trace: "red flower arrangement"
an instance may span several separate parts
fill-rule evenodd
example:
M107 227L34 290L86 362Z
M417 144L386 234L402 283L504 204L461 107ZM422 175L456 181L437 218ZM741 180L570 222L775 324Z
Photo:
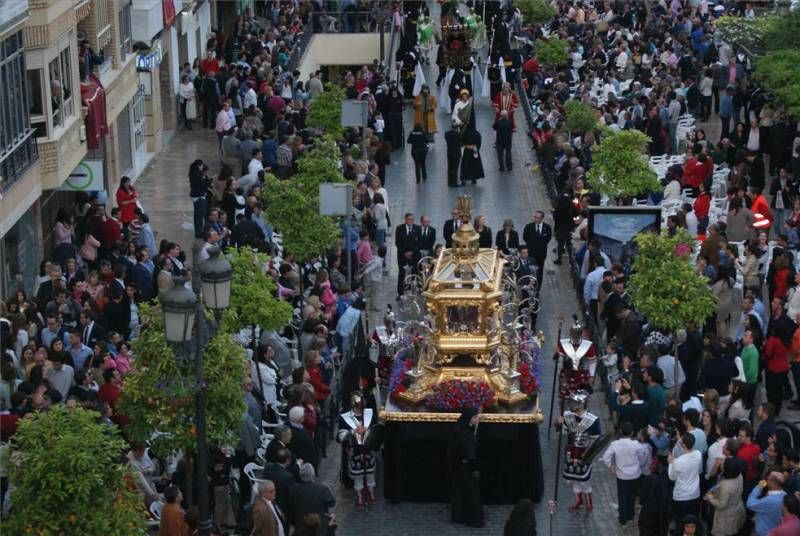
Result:
M520 361L518 366L520 389L524 394L529 395L538 390L538 385L528 362Z
M484 381L457 379L451 379L434 385L431 391L427 396L425 402L429 408L444 411L459 411L464 408L487 408L495 404L495 395L491 387Z

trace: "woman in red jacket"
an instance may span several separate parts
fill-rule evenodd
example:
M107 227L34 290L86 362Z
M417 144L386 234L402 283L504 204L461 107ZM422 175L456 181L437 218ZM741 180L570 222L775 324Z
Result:
M765 383L768 402L772 403L775 409L775 416L779 415L783 400L783 388L786 381L789 368L788 353L788 349L787 345L778 335L772 334L768 338L764 348L764 358L766 365L765 372Z
M705 181L699 184L699 193L693 204L693 210L697 218L698 223L697 234L705 234L709 223L709 216L711 200L711 197L707 190Z
M116 198L117 204L120 209L120 221L127 226L135 217L136 206L138 195L132 185L129 176L123 176L120 182L120 186L116 193Z
M306 370L309 376L309 382L313 388L315 400L321 403L330 395L331 391L329 386L325 384L321 373L320 366L321 358L319 352L315 350L309 350L306 354Z

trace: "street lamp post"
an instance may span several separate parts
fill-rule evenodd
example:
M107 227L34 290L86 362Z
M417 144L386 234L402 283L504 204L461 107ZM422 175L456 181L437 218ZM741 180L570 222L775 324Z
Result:
M185 286L183 278L176 278L175 285L161 295L160 300L164 317L165 335L168 342L183 346L189 355L189 347L193 337L192 331L196 326L194 360L195 378L197 385L195 425L197 442L196 449L196 463L198 484L197 502L199 510L198 531L200 536L211 536L212 522L209 501L208 472L209 456L206 433L205 403L206 397L206 386L204 378L203 351L205 345L210 341L212 334L206 321L202 304L194 293ZM209 248L210 259L200 265L201 285L205 306L214 312L215 324L212 329L218 327L223 311L229 306L232 275L232 267L229 261L221 255L219 247ZM205 342L200 335L206 335Z

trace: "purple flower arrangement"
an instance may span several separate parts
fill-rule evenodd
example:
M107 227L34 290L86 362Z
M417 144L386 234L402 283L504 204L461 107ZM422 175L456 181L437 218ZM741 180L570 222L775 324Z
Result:
M407 380L404 373L413 367L413 360L410 356L408 349L402 349L395 357L393 363L388 386L390 395L395 396L401 393L407 389Z
M484 381L469 379L450 379L433 386L425 401L426 405L432 409L449 412L458 411L464 408L487 408L495 404L494 390Z

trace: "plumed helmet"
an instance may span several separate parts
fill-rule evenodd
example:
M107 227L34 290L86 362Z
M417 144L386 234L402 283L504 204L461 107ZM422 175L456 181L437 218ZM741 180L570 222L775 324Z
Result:
M574 320L573 324L570 329L570 338L573 342L581 340L583 335L583 331L584 327L580 322L577 316L573 315L573 320Z
M589 395L588 391L584 390L577 390L569 396L568 402L570 409L574 409L580 406L585 406L588 399Z

